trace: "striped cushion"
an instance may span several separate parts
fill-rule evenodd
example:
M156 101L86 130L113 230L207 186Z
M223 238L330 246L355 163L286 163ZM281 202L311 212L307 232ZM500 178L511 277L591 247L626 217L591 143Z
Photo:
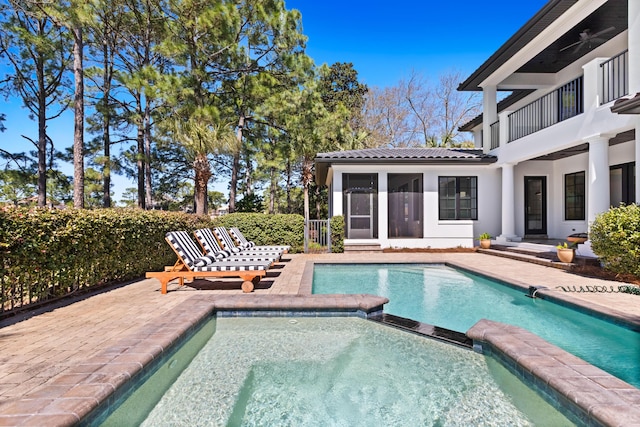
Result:
M241 248L236 247L235 243L224 227L215 227L213 230L214 233L221 245L224 250L230 251L233 253L237 253L241 251Z
M254 262L263 262L267 261L271 263L279 261L280 257L277 255L273 255L258 253L241 253L237 254L234 254L223 260L233 261Z
M203 255L199 248L186 231L175 231L166 233L166 238L187 266L190 268L196 267L196 260L202 257Z
M195 230L194 234L204 249L207 255L212 255L219 259L230 255L230 251L224 251L220 246L216 238L211 230L207 228Z
M257 252L246 254L243 252L233 254L228 251L221 250L217 241L210 229L199 229L194 232L198 240L209 256L212 256L219 260L250 261L264 261L275 262L280 259L280 254L276 252L269 253Z
M277 251L282 252L290 250L290 246L286 245L264 245L256 246L253 241L248 241L239 229L238 227L233 227L229 229L229 233L238 244L243 248L250 250L264 250Z
M196 267L200 267L205 266L211 264L216 261L216 258L212 256L201 256L203 257L196 258L194 261L194 266Z
M168 232L165 237L188 267L193 271L209 272L218 271L257 271L266 270L270 266L271 262L267 261L245 261L223 260L218 260L211 256L203 256L193 239L184 231ZM210 262L205 265L204 262Z
M193 271L202 272L219 271L224 272L247 271L260 271L267 270L270 264L267 262L251 262L251 263L236 261L218 261L206 266L193 268Z

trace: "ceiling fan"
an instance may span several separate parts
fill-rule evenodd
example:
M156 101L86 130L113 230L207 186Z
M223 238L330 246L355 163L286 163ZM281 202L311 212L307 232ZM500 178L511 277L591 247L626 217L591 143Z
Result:
M612 26L603 30L593 33L588 28L579 33L579 40L560 49L560 52L562 52L575 46L575 48L572 52L573 55L578 52L582 47L586 45L590 48L592 47L592 44L599 43L606 41L605 39L598 37L609 32L610 32L616 29Z

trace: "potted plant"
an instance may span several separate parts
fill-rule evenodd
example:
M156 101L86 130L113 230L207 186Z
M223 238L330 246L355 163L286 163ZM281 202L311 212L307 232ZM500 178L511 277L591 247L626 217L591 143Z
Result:
M564 243L560 243L556 246L557 252L557 256L560 262L567 263L573 263L575 256L575 249L572 244L570 247L565 241Z
M488 233L482 233L479 237L480 247L483 249L489 249L491 244L491 240L492 236Z
M567 237L567 241L570 242L574 245L585 243L588 239L588 234L586 233L575 233Z

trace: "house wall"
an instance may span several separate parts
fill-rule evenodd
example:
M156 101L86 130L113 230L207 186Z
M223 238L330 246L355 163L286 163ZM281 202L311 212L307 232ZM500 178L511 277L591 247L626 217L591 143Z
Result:
M565 221L564 216L564 175L576 172L585 171L586 181L589 182L588 152L554 161L529 161L518 164L515 168L514 174L515 182L515 204L516 234L523 237L525 233L524 212L524 176L545 176L547 180L547 235L551 238L563 239L570 234L588 231L588 221L586 217L584 221ZM610 146L608 150L609 166L614 166L634 161L635 151L635 141L631 141L624 143ZM589 194L587 184L585 207L588 206Z
M342 199L342 173L378 173L378 239L347 239L344 243L380 243L381 247L416 248L432 248L471 247L477 244L477 236L485 231L496 236L500 231L501 182L499 169L491 165L476 166L467 164L463 165L385 165L378 164L365 165L333 165L331 185L332 197L332 215L345 215ZM388 238L388 212L387 177L388 173L422 173L424 198L423 203L423 239L394 238ZM478 220L469 220L439 221L438 201L438 176L478 176Z

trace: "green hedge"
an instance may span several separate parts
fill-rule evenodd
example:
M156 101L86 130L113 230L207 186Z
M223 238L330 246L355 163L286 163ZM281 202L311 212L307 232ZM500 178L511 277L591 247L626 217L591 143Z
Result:
M137 210L133 209L65 210L7 208L0 211L0 254L2 258L0 265L0 315L28 305L43 302L91 287L138 278L148 271L161 271L165 265L173 265L177 258L163 238L168 231L182 230L190 232L198 228L218 226L238 226L248 238L259 244L290 244L293 252L301 251L303 244L303 217L296 215L233 214L212 220L208 217L171 212Z
M344 216L335 216L330 219L331 237L331 253L344 253Z
M173 252L164 240L165 233L172 230L192 230L213 225L209 218L177 213L120 209L86 210L8 209L0 212L0 253L2 257L0 268L0 313L34 303L41 302L89 287L141 277L147 271L159 271L166 265L172 265L176 258Z
M216 226L222 226L227 228L234 227L238 227L246 238L258 245L291 245L291 252L303 252L304 242L304 220L303 216L296 214L278 214L272 215L257 213L233 213L216 218L214 222Z
M632 205L613 208L608 211L597 216L591 227L589 234L593 252L601 259L604 264L605 268L614 272L631 274L640 277L640 205Z

